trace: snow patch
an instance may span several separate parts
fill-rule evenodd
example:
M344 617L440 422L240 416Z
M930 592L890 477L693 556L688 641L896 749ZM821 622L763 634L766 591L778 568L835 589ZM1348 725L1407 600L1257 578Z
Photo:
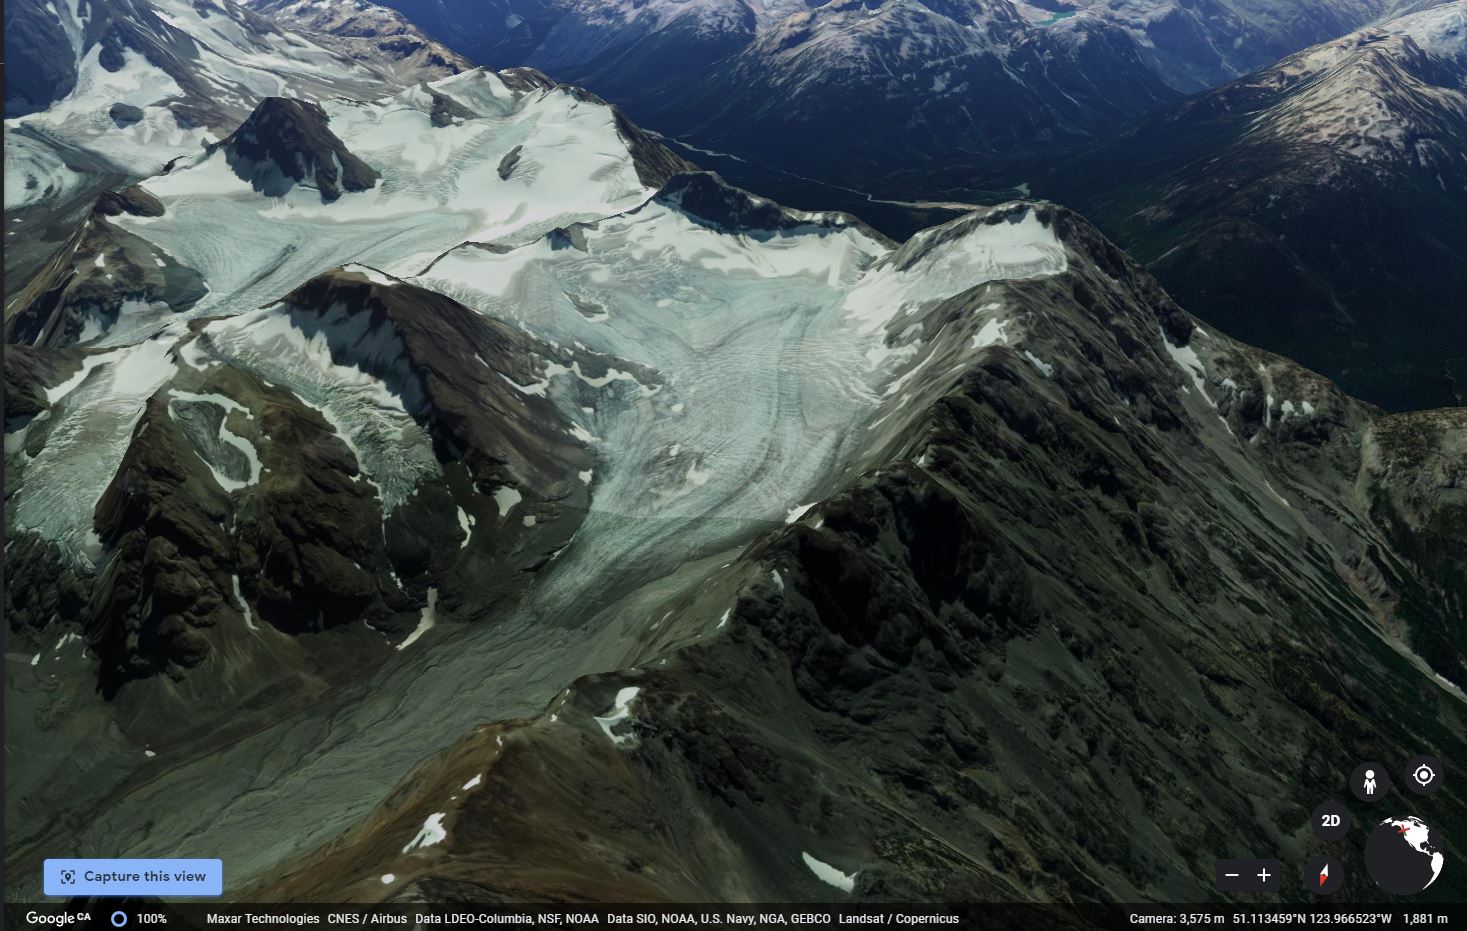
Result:
M493 497L497 507L500 521L505 519L513 508L522 501L522 495L518 490L509 486L503 486L495 491Z
M595 720L610 740L619 747L634 743L636 739L634 735L620 735L613 733L613 727L630 718L630 705L640 692L638 687L626 687L617 692L611 710L604 716L596 717Z
M411 634L401 643L396 646L397 651L404 650L415 642L436 624L436 614L437 588L428 588L427 603L421 610L420 622Z
M463 539L460 545L461 549L467 547L471 539L474 520L460 505L457 509L458 524L463 534Z
M786 514L785 523L790 524L794 523L818 502L813 502L808 504L798 505L789 509Z
M832 866L814 857L807 852L802 852L802 859L809 870L820 880L845 892L849 893L853 891L856 873L847 874Z
M991 318L985 322L973 339L973 349L980 349L997 344L1009 342L1006 331L1009 321L996 318Z
M242 613L247 628L251 631L258 631L258 626L254 623L251 609L243 595L239 576L235 573L232 577L232 588L234 597Z
M412 840L402 849L402 853L406 854L414 850L436 845L446 839L447 833L443 825L443 821L446 816L446 812L438 812L430 815L425 821L422 827Z
M1187 374L1204 400L1216 406L1205 390L1206 370L1197 353L1190 343L1184 347L1175 346L1170 341L1163 330L1158 326L1165 349L1175 364Z

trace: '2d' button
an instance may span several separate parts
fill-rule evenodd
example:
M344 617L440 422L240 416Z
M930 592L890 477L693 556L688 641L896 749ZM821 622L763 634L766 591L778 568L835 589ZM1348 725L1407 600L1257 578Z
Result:
M1323 841L1332 842L1340 840L1346 836L1352 824L1352 817L1350 812L1341 802L1329 800L1319 805L1314 811L1312 817L1312 829L1316 837Z

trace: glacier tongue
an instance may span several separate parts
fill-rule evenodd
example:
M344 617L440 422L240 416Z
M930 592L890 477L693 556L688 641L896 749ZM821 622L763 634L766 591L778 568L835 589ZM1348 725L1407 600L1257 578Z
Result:
M178 338L166 335L86 358L79 373L47 394L52 408L37 416L26 430L46 430L46 442L33 458L21 455L7 463L13 495L7 506L11 510L13 530L33 530L45 539L58 542L66 559L84 567L97 555L92 530L94 506L109 483L149 397L170 378L176 367L171 352Z
M680 209L675 199L660 197L629 213L559 232L517 250L493 251L467 246L451 251L415 281L554 343L579 345L648 366L664 377L665 389L652 395L611 385L591 395L565 375L551 378L547 394L599 441L591 513L536 605L556 613L629 578L653 579L761 528L785 523L793 503L819 500L866 440L866 429L894 366L871 364L872 348L884 345L888 323L903 309L946 299L994 278L1048 276L1065 270L1065 250L1031 208L993 224L963 219L933 231L902 253L841 218L806 215L776 231L731 230ZM582 310L591 303L605 311L590 318Z

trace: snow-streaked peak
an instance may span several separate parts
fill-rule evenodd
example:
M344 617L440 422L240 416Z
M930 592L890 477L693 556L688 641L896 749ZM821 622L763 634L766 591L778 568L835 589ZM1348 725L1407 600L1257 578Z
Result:
M1258 115L1250 135L1259 138L1325 147L1334 157L1359 161L1405 160L1424 167L1461 156L1460 147L1453 139L1467 119L1467 0L1459 1L1374 26L1299 53L1247 80L1261 88L1284 96Z
M1448 59L1467 65L1467 0L1457 0L1451 3L1392 21L1384 27L1396 34L1409 36L1424 50L1437 57Z
M26 11L53 46L30 54L60 57L59 69L76 74L61 98L35 112L7 120L7 164L11 159L11 136L28 136L46 143L24 150L29 173L43 181L59 173L58 165L84 163L94 170L108 169L132 176L153 175L172 159L198 152L201 145L225 136L267 96L290 96L313 101L336 95L377 96L394 90L394 84L369 68L227 0L141 0L128 4L97 0L88 3L47 3L43 11ZM45 183L33 187L7 188L7 209L46 198Z

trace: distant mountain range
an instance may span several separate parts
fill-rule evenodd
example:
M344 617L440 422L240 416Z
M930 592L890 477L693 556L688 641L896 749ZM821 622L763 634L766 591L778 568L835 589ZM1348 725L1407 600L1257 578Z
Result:
M252 0L242 4L279 24L285 24L315 41L390 77L403 86L469 69L473 64L448 47L427 37L401 13L387 7L362 0Z
M1072 142L1128 121L1170 98L1207 88L1273 63L1286 55L1412 8L1433 5L1432 0L1216 0L1196 5L1167 0L961 0L859 0L822 4L783 0L712 0L629 2L622 0L497 0L489 6L467 0L396 0L391 4L436 37L483 64L534 66L622 103L643 124L698 145L849 183L873 171Z
M1252 342L1286 353L1331 376L1358 395L1397 410L1461 403L1467 394L1467 187L1467 3L1459 1L1317 46L1250 76L1167 109L1068 160L1034 186L1037 191L1083 210L1154 271L1171 292L1195 313Z

